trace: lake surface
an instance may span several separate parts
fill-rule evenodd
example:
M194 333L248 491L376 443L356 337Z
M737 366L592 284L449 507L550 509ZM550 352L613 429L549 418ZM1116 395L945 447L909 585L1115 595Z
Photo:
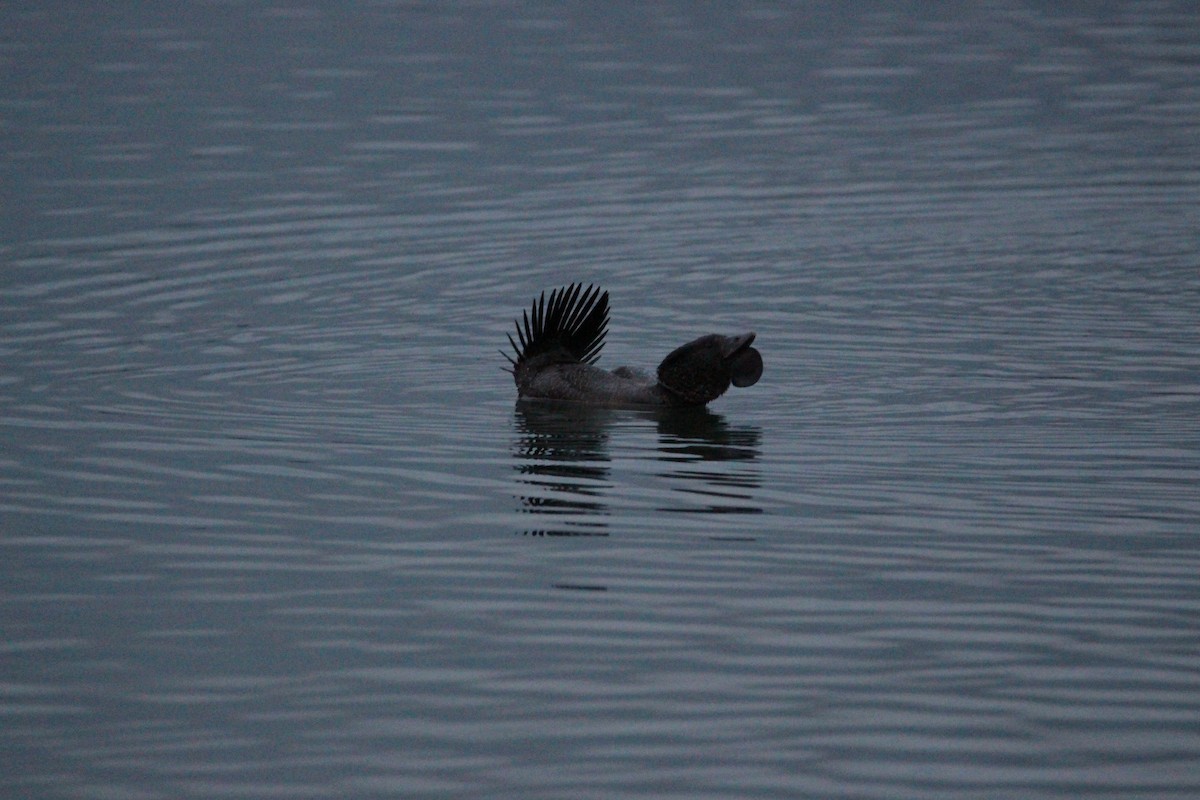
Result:
M6 4L0 12L0 260L0 795L33 798L1142 798L1195 798L1200 789L1200 19L1187 3L795 4L544 4L370 3ZM518 405L500 350L514 319L539 292L579 280L610 291L613 317L601 365L652 368L672 348L702 333L756 331L767 371L699 412L666 414Z

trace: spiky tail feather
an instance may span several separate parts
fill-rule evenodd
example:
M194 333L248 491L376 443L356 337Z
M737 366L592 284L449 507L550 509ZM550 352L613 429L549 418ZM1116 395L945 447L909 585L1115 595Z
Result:
M522 320L516 322L517 342L511 335L507 335L517 358L504 354L514 368L540 355L553 354L555 361L574 361L591 364L598 360L607 331L608 317L608 294L591 284L584 290L581 283L575 283L551 291L548 301L544 292L533 302L531 310L522 314Z

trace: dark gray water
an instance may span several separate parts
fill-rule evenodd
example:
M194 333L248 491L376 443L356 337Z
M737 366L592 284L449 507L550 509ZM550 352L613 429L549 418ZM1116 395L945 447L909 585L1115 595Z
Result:
M6 4L0 12L0 260L0 795L63 798L1191 798L1200 792L1200 17L1188 3L958 4L533 4ZM497 348L535 293L576 280L601 282L612 294L612 332L601 364L648 367L698 333L755 329L767 369L762 381L689 415L518 407Z

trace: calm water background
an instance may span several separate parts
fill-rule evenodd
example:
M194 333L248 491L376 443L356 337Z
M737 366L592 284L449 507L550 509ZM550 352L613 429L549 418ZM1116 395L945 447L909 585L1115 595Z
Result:
M166 798L357 797L602 798L1193 798L1200 791L1200 16L1189 3L787 4L517 3L5 4L0 12L0 364L0 793L11 797ZM601 282L612 293L613 319L603 364L651 367L675 345L709 331L757 330L766 375L693 415L518 409L498 352L513 318L537 292L574 280Z

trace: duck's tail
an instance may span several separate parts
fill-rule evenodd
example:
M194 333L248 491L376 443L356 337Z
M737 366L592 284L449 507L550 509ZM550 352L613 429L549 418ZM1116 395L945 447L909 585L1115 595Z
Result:
M512 366L508 371L513 372L520 366L539 356L547 356L547 363L572 361L591 364L598 360L607 331L608 317L608 293L590 284L585 290L579 282L551 291L548 301L544 291L533 303L530 312L523 312L522 320L516 322L517 341L508 334L516 359L501 350Z

